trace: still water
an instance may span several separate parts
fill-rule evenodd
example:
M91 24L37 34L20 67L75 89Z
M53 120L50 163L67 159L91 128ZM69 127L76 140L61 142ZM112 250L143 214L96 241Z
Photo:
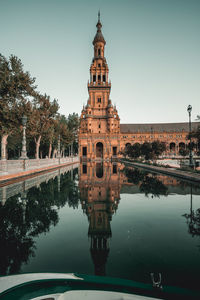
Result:
M178 180L171 177L149 173L136 169L128 168L118 163L110 164L89 163L70 166L5 186L0 186L0 275L13 274L27 272L73 272L117 277L131 279L147 283L151 282L150 273L162 273L162 284L172 285L183 287L199 288L200 268L200 186Z

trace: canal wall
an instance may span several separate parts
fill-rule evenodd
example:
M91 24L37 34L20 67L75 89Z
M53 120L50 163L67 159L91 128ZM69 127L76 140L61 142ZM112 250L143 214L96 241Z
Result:
M188 171L173 169L175 168L160 167L146 164L142 163L135 162L125 159L120 159L120 162L125 163L123 164L128 165L134 167L141 168L145 169L149 171L163 174L179 178L183 180L185 180L200 183L200 174L198 173Z
M11 197L29 190L30 188L35 187L33 186L39 187L42 182L46 182L46 183L50 180L55 178L56 177L60 178L61 175L67 173L67 172L73 172L74 167L75 168L77 168L79 164L75 163L76 164L71 164L61 168L59 168L50 172L44 173L43 174L32 177L25 180L21 180L20 182L16 182L11 184L0 187L0 198L2 205L6 202L7 199ZM73 173L72 173L72 177L73 175Z
M73 157L58 158L52 159L44 159L12 160L0 160L0 184L14 179L23 177L38 173L55 169L60 167L79 162L79 158L80 157L77 156Z

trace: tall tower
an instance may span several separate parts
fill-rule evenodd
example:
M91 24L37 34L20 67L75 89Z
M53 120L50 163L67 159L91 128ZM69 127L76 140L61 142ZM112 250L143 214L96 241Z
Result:
M94 55L90 69L90 79L88 83L88 88L89 98L86 106L83 107L80 120L79 141L80 157L90 159L88 160L102 159L107 160L117 156L120 149L120 121L116 107L112 105L110 98L111 84L109 80L109 69L104 55L106 42L101 31L102 25L100 21L100 13L98 14L97 31L93 41Z

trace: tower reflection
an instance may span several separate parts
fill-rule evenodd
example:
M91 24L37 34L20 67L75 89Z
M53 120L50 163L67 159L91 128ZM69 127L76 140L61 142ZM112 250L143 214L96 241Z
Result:
M101 163L95 162L89 162L80 164L79 179L80 197L83 211L88 217L89 224L88 235L90 242L90 251L95 270L95 275L106 276L106 264L109 254L110 249L109 245L109 241L112 235L111 227L110 223L112 219L112 216L117 210L120 198L120 164L108 162Z

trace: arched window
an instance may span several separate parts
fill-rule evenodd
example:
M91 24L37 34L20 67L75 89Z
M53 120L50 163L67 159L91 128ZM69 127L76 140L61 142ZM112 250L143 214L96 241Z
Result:
M101 50L99 48L98 50L98 56L102 55L101 54Z

